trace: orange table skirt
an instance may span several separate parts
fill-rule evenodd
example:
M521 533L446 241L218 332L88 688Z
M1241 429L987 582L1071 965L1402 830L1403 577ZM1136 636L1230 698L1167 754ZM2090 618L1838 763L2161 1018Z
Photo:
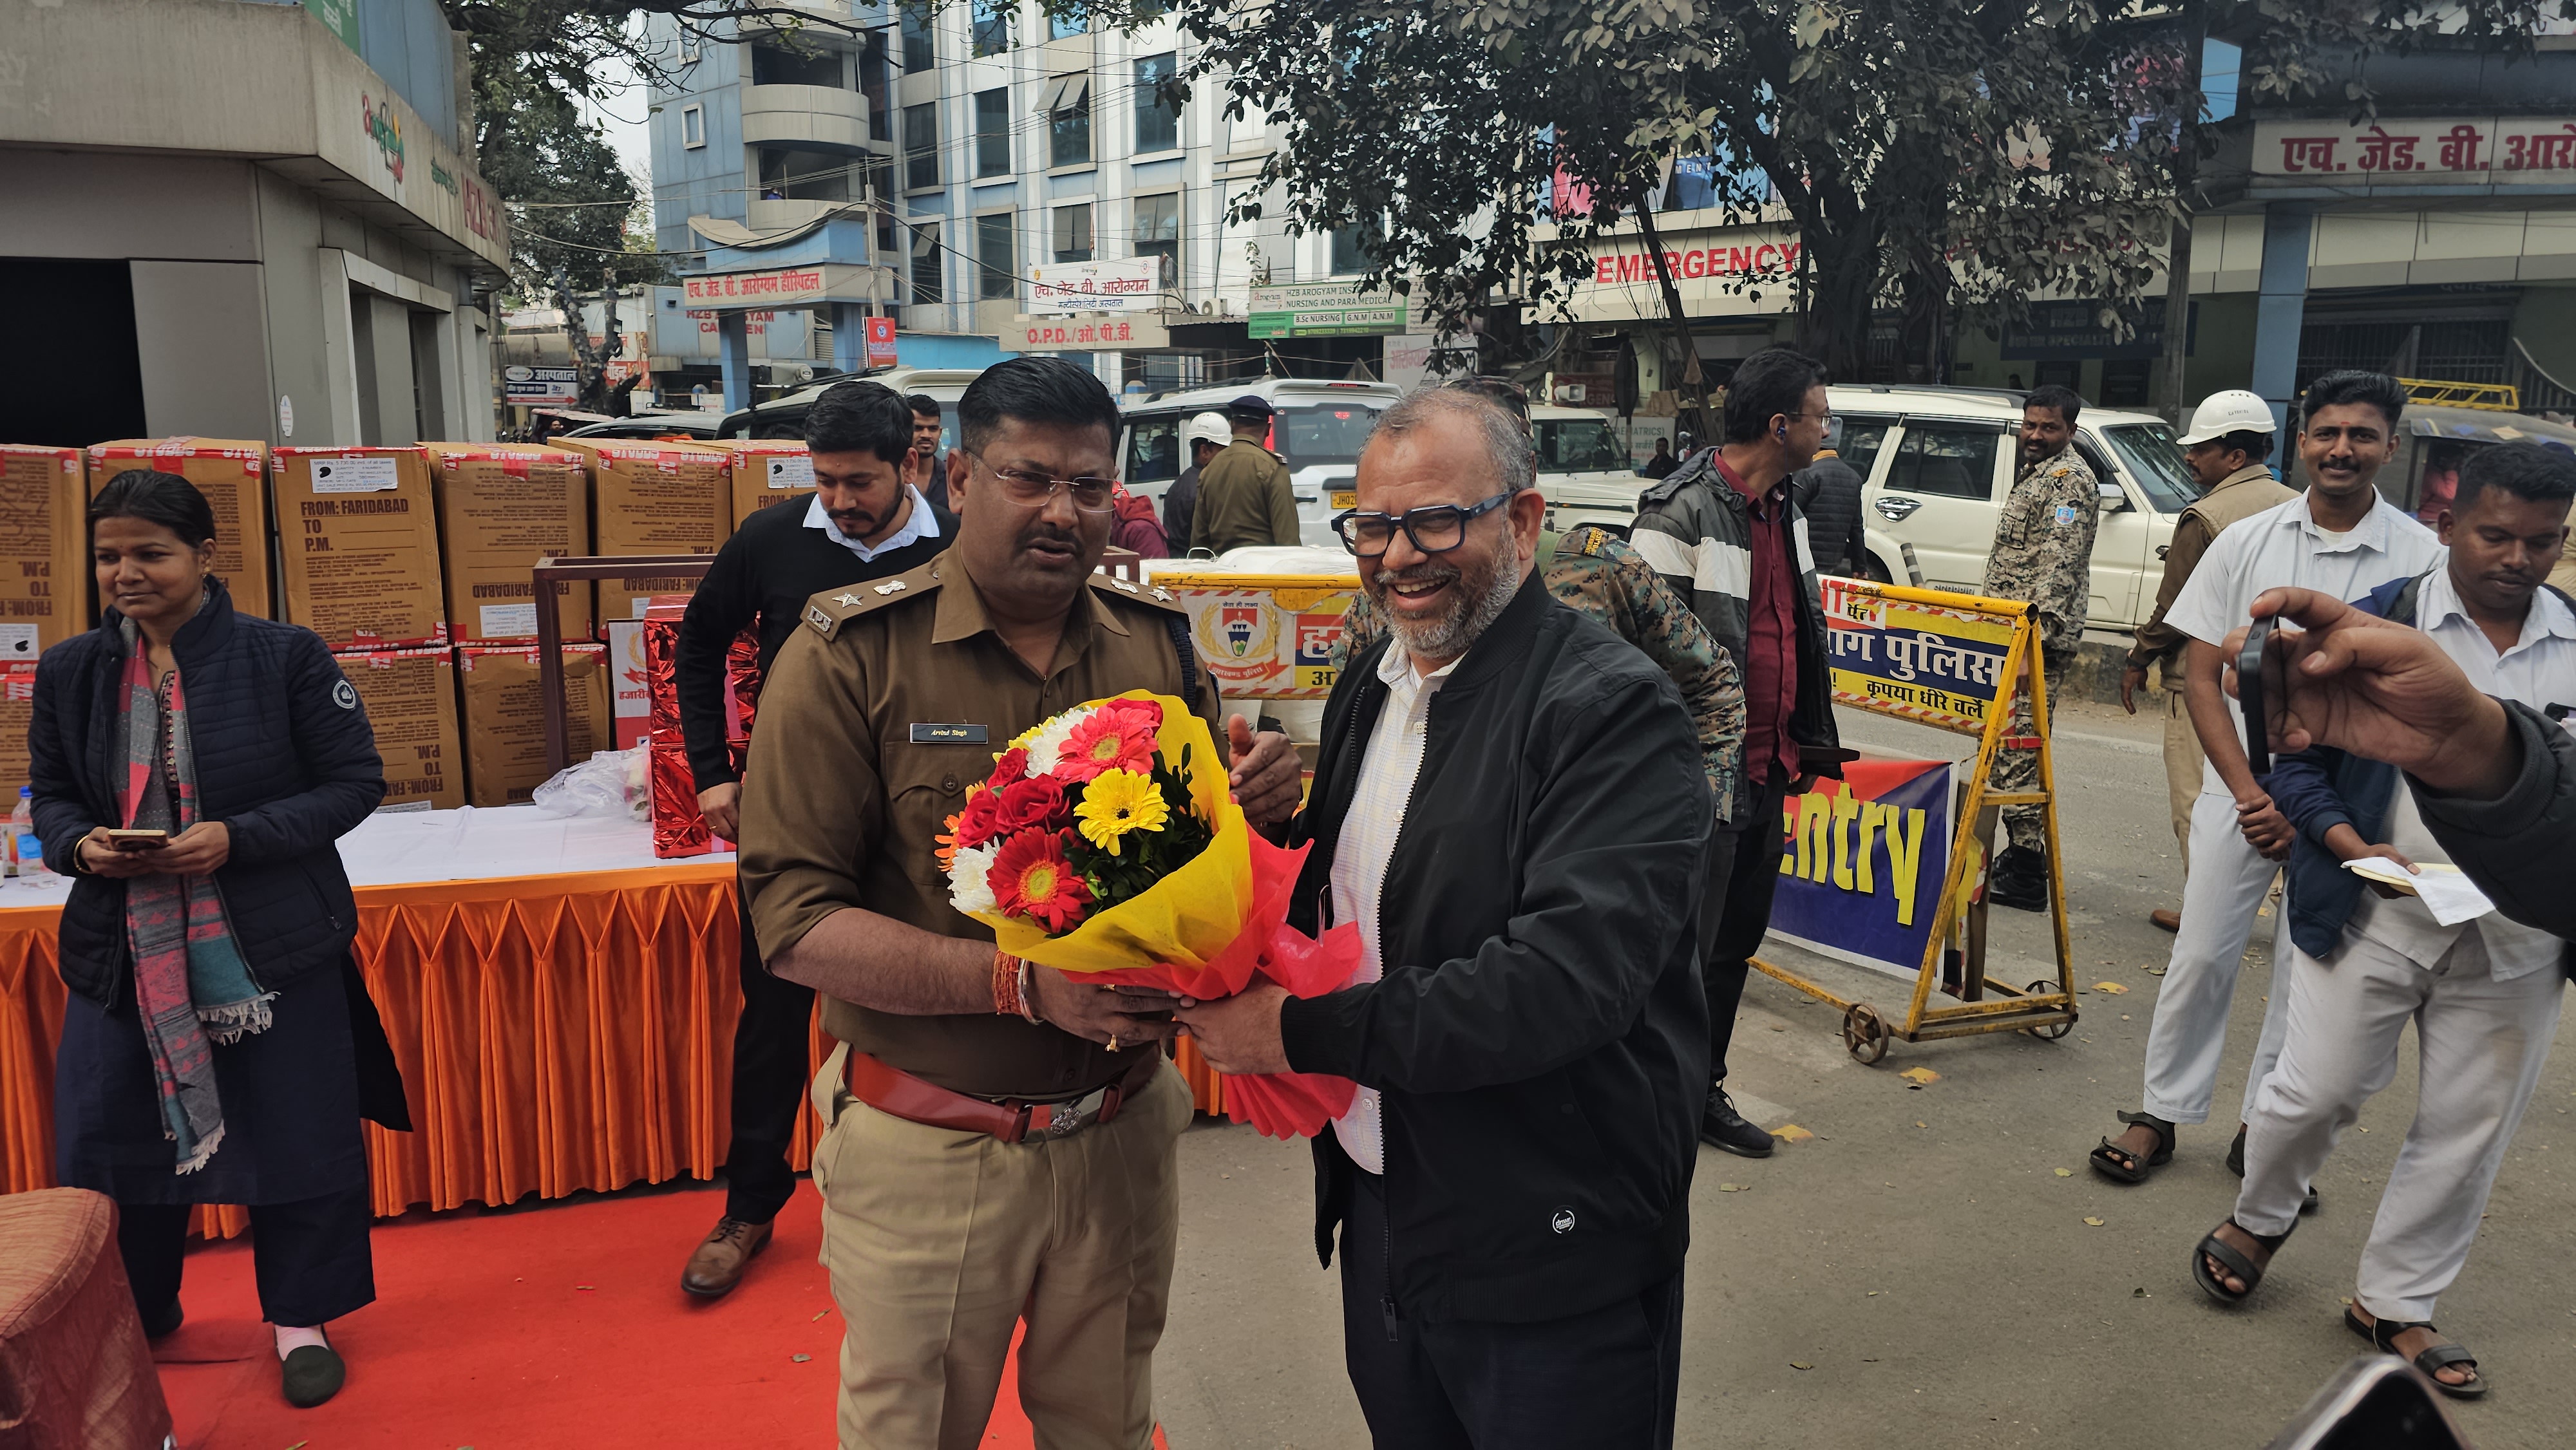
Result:
M376 1214L509 1202L718 1173L729 1142L731 1040L740 1005L738 919L731 863L358 889L356 956L403 1073L416 1132L401 1134L365 1125ZM65 993L58 969L55 909L0 910L0 1193L54 1185L52 1090ZM1185 1039L1176 1061L1203 1112L1222 1110L1222 1082ZM200 1211L199 1229L227 1237L247 1227L247 1213L230 1207ZM790 1161L803 1170L820 1127L809 1106L802 1111ZM811 1042L817 1067L827 1048L818 1023Z

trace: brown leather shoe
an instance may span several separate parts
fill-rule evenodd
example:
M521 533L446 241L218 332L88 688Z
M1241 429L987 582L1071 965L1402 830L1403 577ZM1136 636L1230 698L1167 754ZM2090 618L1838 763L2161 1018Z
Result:
M2178 933L2180 922L2179 912L2168 909L2155 909L2150 912L2150 922L2156 928L2169 933Z
M736 1287L743 1276L750 1260L769 1244L774 1228L769 1222L753 1223L729 1217L720 1218L713 1231L691 1256L682 1274L681 1287L692 1295L710 1298L722 1297Z

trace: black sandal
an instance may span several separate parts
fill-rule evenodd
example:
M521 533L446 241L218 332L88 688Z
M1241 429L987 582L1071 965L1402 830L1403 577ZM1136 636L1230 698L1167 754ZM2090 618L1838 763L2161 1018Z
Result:
M2097 1171L2117 1181L2133 1184L2146 1182L2154 1170L2171 1162L2175 1144L2175 1124L2150 1114L2121 1111L2115 1115L2125 1124L2150 1126L2158 1136L2158 1147L2142 1162L2132 1153L2105 1136L2087 1160Z
M2412 1363L2437 1390L2459 1400L2483 1398L2489 1390L2473 1354L2457 1343L2435 1344L2413 1358ZM2344 1312L2345 1326L2370 1341L2382 1352L2403 1357L2393 1344L2396 1336L2414 1328L2440 1333L2430 1321L2402 1322L2378 1319L2365 1324L2350 1306ZM2434 1374L2437 1369L2462 1365L2473 1371L2473 1378L2462 1384L2447 1383Z
M2192 1271L2196 1282L2214 1299L2223 1304L2239 1304L2251 1297L2265 1276L2270 1259L2291 1234L2288 1230L2274 1237L2256 1234L2230 1217L2221 1227L2234 1226L2251 1238L2267 1252L2266 1264L2258 1267L2241 1251L2219 1238L2215 1229L2192 1252ZM2214 1258L2247 1286L2242 1293L2229 1290L2223 1280L2209 1272L2207 1261Z
M2240 1124L2225 1161L2227 1169L2241 1180L2245 1175L2245 1156L2248 1133L2247 1126ZM2299 1211L2303 1215L2314 1215L2320 1211L2321 1200L2317 1189L2312 1183L2307 1189Z

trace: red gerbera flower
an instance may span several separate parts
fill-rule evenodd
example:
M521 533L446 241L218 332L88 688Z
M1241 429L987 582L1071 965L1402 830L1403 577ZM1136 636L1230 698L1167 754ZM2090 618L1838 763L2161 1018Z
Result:
M1159 708L1151 721L1134 712L1113 706L1096 711L1070 733L1052 773L1072 782L1088 782L1106 770L1117 768L1150 775L1155 758L1154 730L1159 721Z
M997 905L1003 914L1032 921L1051 933L1060 933L1082 920L1092 896L1085 879L1068 863L1060 832L1025 830L1003 842L987 877Z

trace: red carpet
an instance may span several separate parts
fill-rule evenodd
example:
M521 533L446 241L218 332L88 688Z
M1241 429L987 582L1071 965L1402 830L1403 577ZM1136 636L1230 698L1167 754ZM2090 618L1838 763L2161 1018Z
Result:
M768 1246L734 1294L708 1305L686 1298L676 1284L685 1255L723 1209L720 1190L646 1191L499 1212L468 1209L378 1223L373 1238L379 1301L332 1326L333 1341L349 1362L348 1386L327 1406L298 1412L280 1398L275 1353L259 1317L248 1239L199 1247L188 1256L183 1297L188 1323L156 1352L182 1450L367 1450L472 1450L641 1445L828 1447L834 1443L839 1320L818 1262L818 1199L802 1182ZM985 1445L1029 1448L1032 1438L1007 1371Z

